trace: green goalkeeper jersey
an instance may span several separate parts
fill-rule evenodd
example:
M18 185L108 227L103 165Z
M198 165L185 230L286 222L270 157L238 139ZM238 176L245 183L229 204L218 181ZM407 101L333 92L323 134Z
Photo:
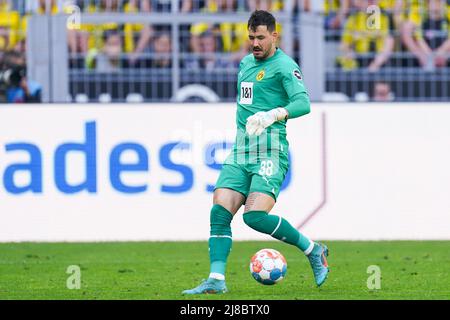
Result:
M268 127L260 137L250 137L245 134L247 118L260 111L267 111L279 107L285 107L289 113L289 119L299 117L310 112L310 101L303 82L300 69L296 62L281 50L277 48L273 56L263 60L255 59L252 53L242 59L239 68L237 87L238 91L236 120L237 124L237 135L234 152L239 153L252 153L252 149L258 153L260 145L267 142L267 147L269 151L277 150L287 154L288 144L286 137L286 121L278 121Z

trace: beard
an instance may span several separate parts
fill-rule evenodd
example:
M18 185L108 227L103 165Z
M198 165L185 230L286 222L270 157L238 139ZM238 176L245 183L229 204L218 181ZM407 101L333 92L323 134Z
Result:
M270 50L265 51L261 48L253 48L252 50L253 56L254 54L255 59L261 60L265 59L268 55L270 51Z

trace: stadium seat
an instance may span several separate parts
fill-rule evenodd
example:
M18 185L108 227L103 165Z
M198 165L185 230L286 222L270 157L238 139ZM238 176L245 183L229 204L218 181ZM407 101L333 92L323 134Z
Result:
M328 93L324 93L322 98L322 102L349 102L350 100L348 96L342 93L338 92L326 92Z
M99 95L98 101L101 103L111 103L112 99L111 95L108 93L103 93Z
M126 100L127 103L140 103L144 102L144 99L142 95L138 93L131 93L127 95Z
M369 95L365 92L357 92L354 96L354 101L357 102L368 102L370 99Z
M89 98L87 94L84 94L80 93L75 96L75 102L78 103L87 103L89 102Z

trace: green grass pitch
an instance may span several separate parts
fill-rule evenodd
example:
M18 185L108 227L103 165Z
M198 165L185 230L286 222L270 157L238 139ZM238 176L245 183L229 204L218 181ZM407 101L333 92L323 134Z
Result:
M181 296L181 291L197 285L209 273L209 260L206 242L137 242L113 243L0 243L0 299L187 299L271 300L320 299L450 299L450 241L398 241L364 242L324 241L330 248L329 262L331 271L327 281L320 289L314 285L312 273L307 260L296 248L276 241L262 242L243 242L235 241L229 258L227 276L227 285L230 292L225 295ZM284 254L288 263L287 276L282 282L273 286L264 286L254 281L249 272L249 260L254 253L263 248L274 248ZM80 266L81 274L81 289L67 289L67 280L72 274L65 273L70 265ZM370 290L366 285L371 274L366 272L370 265L377 265L381 271L381 288Z

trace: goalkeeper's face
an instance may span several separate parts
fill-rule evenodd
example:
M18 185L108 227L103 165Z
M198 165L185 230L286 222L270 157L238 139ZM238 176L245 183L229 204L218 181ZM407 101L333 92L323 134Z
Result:
M276 49L276 42L278 34L274 31L270 32L265 25L260 25L255 30L249 29L249 37L251 48L253 54L256 59L261 60L265 59L273 55Z

